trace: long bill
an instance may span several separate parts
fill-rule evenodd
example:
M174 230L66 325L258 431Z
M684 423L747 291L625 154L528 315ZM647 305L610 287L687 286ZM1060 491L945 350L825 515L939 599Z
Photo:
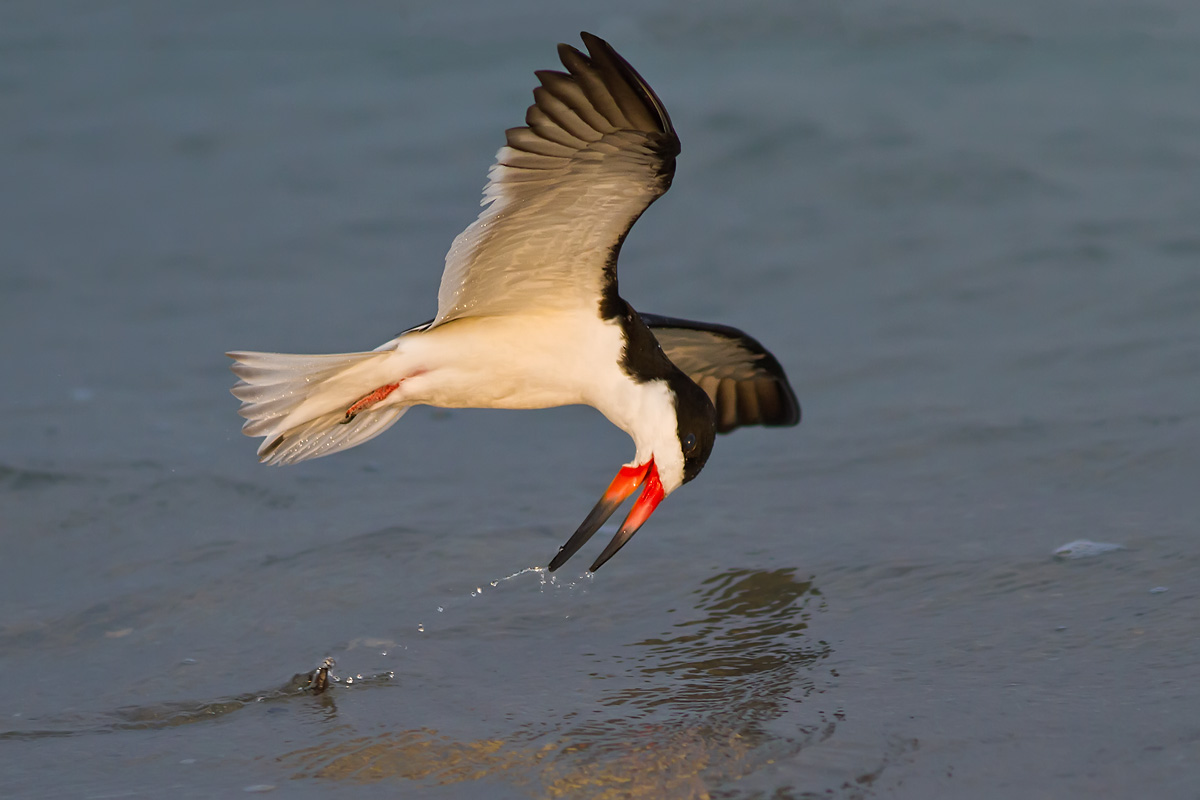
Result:
M652 458L644 466L623 466L602 497L570 538L559 550L548 566L550 571L558 569L580 549L608 519L625 500L644 484L645 488L628 515L620 529L588 570L594 572L620 550L652 514L665 495L655 463Z

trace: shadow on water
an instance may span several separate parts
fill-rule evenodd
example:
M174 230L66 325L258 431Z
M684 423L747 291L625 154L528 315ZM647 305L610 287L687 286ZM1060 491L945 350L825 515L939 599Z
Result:
M807 637L808 620L824 607L821 595L810 580L798 580L791 569L767 571L735 569L708 578L695 590L696 602L686 618L661 636L627 644L628 653L611 656L610 674L591 673L588 680L618 677L619 687L600 693L598 705L614 712L601 722L580 722L574 712L556 719L526 722L492 739L460 739L426 726L360 736L344 719L325 732L323 743L274 756L293 779L361 783L411 780L439 786L481 780L503 782L533 796L590 798L743 796L710 790L832 735L838 721L818 711L776 724L819 688L816 665L832 653L828 644ZM220 719L254 704L313 702L333 719L339 694L395 685L390 675L338 679L329 660L314 672L299 674L277 689L205 701L124 707L108 713L66 716L42 721L35 729L0 731L0 740L21 740L171 728Z

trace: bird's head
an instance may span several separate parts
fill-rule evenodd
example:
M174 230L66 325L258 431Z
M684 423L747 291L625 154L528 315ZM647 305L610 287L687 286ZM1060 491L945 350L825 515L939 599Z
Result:
M570 539L561 548L549 565L551 571L556 570L579 550L629 496L640 487L645 487L619 530L588 570L594 572L622 548L651 515L664 498L698 475L710 455L716 435L716 418L714 406L703 389L680 372L646 390L647 399L628 431L635 440L637 451L633 462L622 467L602 497Z

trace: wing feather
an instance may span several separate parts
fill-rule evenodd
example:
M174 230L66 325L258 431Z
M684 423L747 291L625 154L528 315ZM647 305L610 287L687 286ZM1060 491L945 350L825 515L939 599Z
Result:
M716 407L718 431L723 433L746 425L791 426L800 423L801 410L786 375L777 360L756 340L736 328L641 313L641 318L652 331L668 358L706 392Z
M587 143L598 141L604 134L611 131L599 131L582 118L580 114L557 97L543 86L539 86L532 91L538 108L558 126L580 141Z
M546 92L554 96L566 106L594 131L601 134L612 132L618 128L597 109L581 85L568 74L557 71L544 70L535 72ZM535 89L535 97L539 91Z
M513 151L562 159L569 159L575 152L576 148L556 143L539 136L533 131L526 127L507 129L506 134L508 148Z
M591 62L574 48L560 44L558 53L563 64L568 69L577 84L587 97L590 105L614 128L618 129L635 127L626 116L599 74L591 68Z
M651 203L669 189L680 144L661 101L636 71L602 39L583 33L587 54L565 44L558 47L565 71L537 71L539 81L523 127L510 129L490 171L479 218L456 238L447 254L434 326L463 316L520 313L543 307L595 307L616 296L615 257L630 227Z

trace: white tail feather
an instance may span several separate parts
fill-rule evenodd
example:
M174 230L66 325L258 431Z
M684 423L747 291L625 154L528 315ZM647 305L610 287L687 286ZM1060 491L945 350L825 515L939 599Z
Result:
M380 434L397 421L408 406L386 405L365 408L347 420L347 407L386 381L377 367L392 356L391 352L376 352L322 355L304 355L252 352L232 352L226 354L235 360L232 370L241 380L230 391L243 403L238 413L246 419L242 431L250 437L265 437L258 450L258 457L265 463L280 465L328 455L358 445Z

